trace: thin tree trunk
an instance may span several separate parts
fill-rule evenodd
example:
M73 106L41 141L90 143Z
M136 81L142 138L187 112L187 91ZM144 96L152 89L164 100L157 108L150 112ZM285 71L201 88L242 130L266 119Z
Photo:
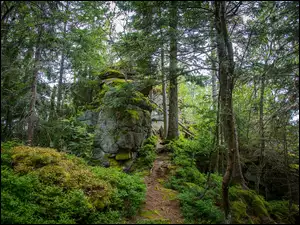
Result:
M283 136L284 158L286 170L286 180L288 188L288 192L289 206L289 211L291 210L292 204L292 190L290 180L290 176L289 172L290 170L289 166L288 153L288 149L287 134L287 130L286 128L288 124L288 119L285 119L283 127L284 127Z
M236 121L232 108L233 118L234 138L236 143L236 149L234 157L235 163L234 161L234 166L232 174L232 183L237 183L242 185L244 189L248 189L248 188L244 179L242 172L242 168L240 159L239 146L238 137L238 133L237 128Z
M56 116L55 117L56 112L55 103L55 99L57 87L58 86L54 86L52 91L50 103L50 112L48 121L52 121Z
M31 88L31 98L29 111L28 126L28 145L32 146L33 144L34 127L35 119L35 109L37 90L37 82L38 78L39 66L41 58L41 50L40 41L42 33L42 29L40 26L38 32L38 37L35 54L35 63L34 67L33 78Z
M255 187L256 192L259 194L260 181L262 174L263 167L264 161L264 151L265 147L264 128L264 122L263 124L264 116L264 98L265 80L265 75L263 74L261 78L261 84L260 103L260 116L259 120L260 138L260 151L259 164L257 169L257 173Z
M229 185L232 174L234 169L240 177L240 181L243 186L245 186L242 174L241 175L240 165L234 165L239 163L238 144L236 126L234 119L233 111L232 96L234 77L234 68L233 53L232 44L229 39L225 17L225 1L219 2L214 2L215 6L215 25L217 33L217 46L218 56L220 68L219 67L220 90L221 121L224 128L225 138L227 145L228 150L227 165L225 174L223 178L222 187L223 202L223 206L225 213L225 223L230 223L231 221L229 200L228 193Z
M216 126L216 130L217 130L216 134L216 138L217 154L215 169L215 172L222 174L222 167L221 169L222 164L221 159L222 161L221 153L222 155L221 146L221 137L220 120L220 100L219 102L220 97L220 93L218 94L217 105L217 111Z
M166 88L167 90L166 83L166 77L164 69L164 47L162 42L161 49L161 62L162 84L162 88L163 106L163 113L164 125L164 129L163 138L165 139L167 137L168 131L168 120L167 103L167 95Z
M59 79L58 85L57 100L57 110L58 114L60 114L61 108L62 93L63 83L64 66L65 57L64 48L64 46L62 47L61 56L60 66ZM67 22L64 22L63 35L64 38L66 31Z
M178 94L177 73L177 37L176 32L178 20L177 3L176 1L172 1L171 4L172 5L170 19L170 28L171 32L170 33L170 69L169 67L170 75L170 87L169 108L169 125L167 139L173 139L178 137L179 136L178 129Z

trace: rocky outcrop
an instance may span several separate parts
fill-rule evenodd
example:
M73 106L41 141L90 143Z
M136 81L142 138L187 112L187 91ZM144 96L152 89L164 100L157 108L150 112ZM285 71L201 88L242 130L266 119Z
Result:
M140 147L145 139L150 135L151 127L151 123L150 112L137 107L136 106L134 117L130 113L121 115L120 113L110 109L103 108L100 112L98 117L98 121L95 132L94 151L94 158L99 159L103 161L107 161L106 158L113 157L117 160L126 160L132 158L132 156Z
M163 136L164 124L164 118L162 109L163 107L163 99L162 95L161 90L156 87L156 88L153 89L150 94L150 98L158 107L154 110L151 113L151 121L152 133L155 135Z
M108 78L108 79L102 81L103 86L101 91L106 90L106 93L102 94L102 103L98 115L98 119L95 128L95 134L93 155L93 159L100 162L105 166L109 166L113 160L117 160L118 162L126 164L131 159L135 158L137 152L143 143L144 140L151 135L151 105L148 99L139 91L130 89L124 89L131 81L120 81L121 79ZM111 103L114 101L117 106ZM111 90L110 87L114 87Z
M84 112L83 115L80 116L76 119L90 126L96 126L98 118L98 116L99 112L97 112L90 110L88 110Z

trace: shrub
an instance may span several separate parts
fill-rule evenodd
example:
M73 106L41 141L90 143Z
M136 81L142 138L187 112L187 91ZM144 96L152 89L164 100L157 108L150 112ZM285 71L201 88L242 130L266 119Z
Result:
M132 170L136 172L137 172L151 168L156 157L156 144L158 139L157 137L153 135L146 139L141 147L138 152L138 156L137 160L133 166Z
M119 223L123 216L134 215L143 201L145 196L145 185L139 177L129 175L113 169L88 166L83 160L65 153L56 152L54 149L22 146L18 146L8 150L2 151L1 160L6 162L1 165L1 223L49 223L64 224L87 223Z
M273 201L269 201L268 203L270 216L276 221L281 221L284 223L288 223L292 224L295 223L295 217L298 216L299 216L299 206L292 204L291 210L289 210L289 202L285 200L286 201L281 201L275 200Z
M223 214L221 210L217 207L216 207L211 199L207 200L196 200L198 199L195 193L185 191L179 195L179 197L183 214L187 223L221 223L223 220Z
M128 175L114 168L108 169L100 167L93 167L92 170L98 178L108 181L112 186L116 187L112 195L110 208L117 209L123 211L123 215L127 216L131 216L135 215L140 207L144 200L145 196L146 187L141 178L135 175Z
M91 126L89 126L83 122L76 119L78 115L66 119L47 122L43 123L38 135L39 139L35 141L35 144L44 147L49 147L58 149L60 151L76 155L76 156L84 158L87 160L91 159L94 139L94 134L90 132ZM48 138L51 137L51 139Z

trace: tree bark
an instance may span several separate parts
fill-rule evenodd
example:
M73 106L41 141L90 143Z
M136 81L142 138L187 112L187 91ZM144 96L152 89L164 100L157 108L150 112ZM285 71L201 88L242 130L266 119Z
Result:
M162 82L162 88L163 106L163 110L164 128L163 138L164 140L167 136L168 132L168 120L167 103L167 95L166 88L167 90L166 81L166 77L164 69L164 47L163 42L162 40L161 49L161 64ZM161 39L162 37L162 30L161 32Z
M291 211L292 203L292 189L290 179L290 171L288 155L288 150L287 133L287 127L289 118L285 118L284 121L283 128L284 126L283 135L283 139L284 155L284 159L286 170L286 180L288 188L288 192L289 206L289 211Z
M62 93L63 81L64 67L65 55L64 50L64 46L62 46L61 57L60 65L59 80L58 84L57 101L57 110L58 114L60 114L61 108ZM67 22L64 22L63 35L63 37L65 37Z
M28 124L28 145L32 146L33 144L34 127L35 119L35 106L36 102L37 86L38 74L39 70L39 66L41 58L41 49L40 42L42 34L42 29L40 26L38 29L38 38L36 46L35 57L35 61L32 84L31 87L31 98L29 111Z
M177 37L176 32L178 20L177 3L176 1L172 1L171 4L172 8L170 10L170 65L169 69L170 75L169 73L170 79L170 85L169 108L169 125L167 139L174 139L178 137L179 136L178 129L178 95L177 72Z
M261 84L260 103L260 116L259 120L260 138L260 151L259 164L257 169L257 173L255 187L256 192L259 194L260 181L262 173L264 160L265 139L264 134L264 121L263 123L264 117L264 98L265 80L265 75L263 74L261 78Z
M228 34L226 21L225 16L225 2L223 1L219 2L217 1L213 4L215 4L215 25L217 33L217 49L219 62L220 96L220 101L221 113L220 117L222 125L224 128L225 140L227 144L228 151L227 164L226 171L224 175L222 184L223 206L225 213L225 222L230 224L230 209L228 193L229 185L232 175L234 168L235 168L240 177L240 181L244 186L244 182L241 170L237 170L241 165L234 166L239 163L237 135L234 118L233 111L232 96L234 77L234 68L233 53L232 44L229 38Z
M50 112L48 121L52 121L56 116L55 117L56 112L55 103L55 99L57 87L58 86L54 86L52 91L50 103Z

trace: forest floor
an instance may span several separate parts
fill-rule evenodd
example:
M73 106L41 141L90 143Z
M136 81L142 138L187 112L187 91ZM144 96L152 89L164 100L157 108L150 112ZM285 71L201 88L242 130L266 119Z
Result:
M158 153L157 157L154 162L149 174L145 177L144 181L146 185L146 199L144 204L139 214L130 220L129 223L137 223L138 221L149 220L153 220L162 222L166 223L177 224L183 224L184 220L180 210L180 206L179 201L176 197L178 193L174 190L165 188L163 187L162 182L167 179L168 166L171 165L170 157L167 153L163 152L164 153ZM157 148L157 152L161 152L164 147L158 141Z

